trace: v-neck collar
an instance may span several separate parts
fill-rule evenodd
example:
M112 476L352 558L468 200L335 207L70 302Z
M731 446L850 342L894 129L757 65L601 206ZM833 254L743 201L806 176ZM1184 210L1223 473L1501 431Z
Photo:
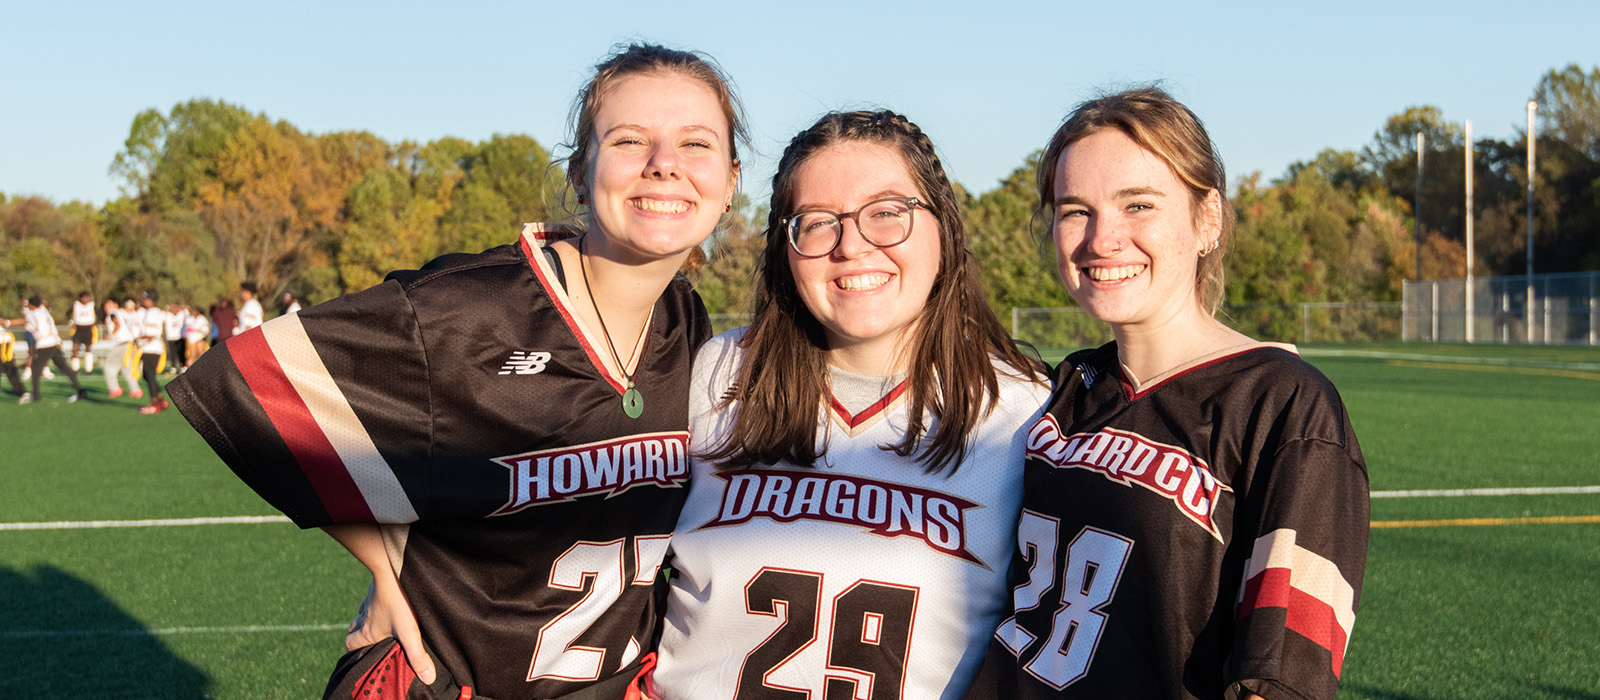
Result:
M1223 348L1192 360L1144 381L1138 381L1126 367L1122 365L1114 353L1112 358L1123 390L1128 400L1133 401L1148 395L1167 383L1188 374L1240 355L1259 350L1271 348L1283 350L1298 355L1298 349L1292 344L1256 341L1252 341Z
M863 432L884 417L905 398L908 380L903 380L890 389L882 398L853 415L830 391L828 395L828 413L832 421L852 437Z
M573 237L577 233L569 229L542 223L526 223L523 229L519 245L528 263L554 306L598 373L621 395L627 390L627 374L613 362L609 351L602 353L597 351L605 342L605 337L599 332L588 327L574 311L575 303L564 287L557 282L557 276L542 251L549 243ZM636 374L642 366L654 320L654 307L635 345L634 354L628 358L628 363L635 367Z

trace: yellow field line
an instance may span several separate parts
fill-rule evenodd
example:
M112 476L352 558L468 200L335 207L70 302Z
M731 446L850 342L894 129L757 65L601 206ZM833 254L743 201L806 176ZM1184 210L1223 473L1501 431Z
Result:
M1373 529L1463 526L1490 526L1536 524L1581 524L1600 523L1600 515L1588 515L1584 516L1557 516L1501 518L1480 518L1425 520L1374 521L1369 524Z
M1392 366L1452 370L1549 376L1600 381L1600 373L1546 368L1466 364L1441 361L1390 360L1386 363Z

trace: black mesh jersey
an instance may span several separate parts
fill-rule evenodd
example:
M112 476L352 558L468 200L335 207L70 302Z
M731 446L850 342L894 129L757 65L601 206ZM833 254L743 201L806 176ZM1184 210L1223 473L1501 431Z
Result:
M518 243L475 254L443 256L419 270L392 273L384 283L268 322L212 350L169 387L173 401L228 465L257 492L303 527L362 522L384 523L390 554L429 645L458 682L499 700L559 696L618 673L651 644L658 621L652 586L686 494L687 399L693 353L710 336L707 314L685 278L674 279L654 308L635 378L645 401L642 417L629 419L622 407L623 380L603 362L604 338L586 336L542 251L547 233L531 224Z
M1212 359L1136 393L1122 378L1114 343L1073 354L1057 369L1057 389L1047 414L1030 430L1018 551L1012 565L1015 615L1001 624L968 698L1223 698L1251 691L1270 699L1334 698L1364 572L1368 526L1368 492L1364 461L1338 394L1325 377L1288 350L1263 344Z

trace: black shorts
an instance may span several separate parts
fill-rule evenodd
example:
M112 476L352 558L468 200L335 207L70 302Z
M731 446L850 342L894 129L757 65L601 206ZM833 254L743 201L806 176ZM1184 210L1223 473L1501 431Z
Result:
M72 337L72 343L88 347L94 343L94 335L95 327L91 325L89 326L75 325Z

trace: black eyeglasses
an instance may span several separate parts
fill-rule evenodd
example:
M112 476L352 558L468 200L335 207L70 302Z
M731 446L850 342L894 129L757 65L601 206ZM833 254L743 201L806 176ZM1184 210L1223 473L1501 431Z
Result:
M854 218L858 229L865 240L877 247L890 247L906 241L912 230L914 209L927 206L914 197L890 197L869 202L852 213L841 214L822 210L802 211L780 220L787 228L788 239L791 246L801 257L812 258L826 256L835 250L842 239L844 218Z

